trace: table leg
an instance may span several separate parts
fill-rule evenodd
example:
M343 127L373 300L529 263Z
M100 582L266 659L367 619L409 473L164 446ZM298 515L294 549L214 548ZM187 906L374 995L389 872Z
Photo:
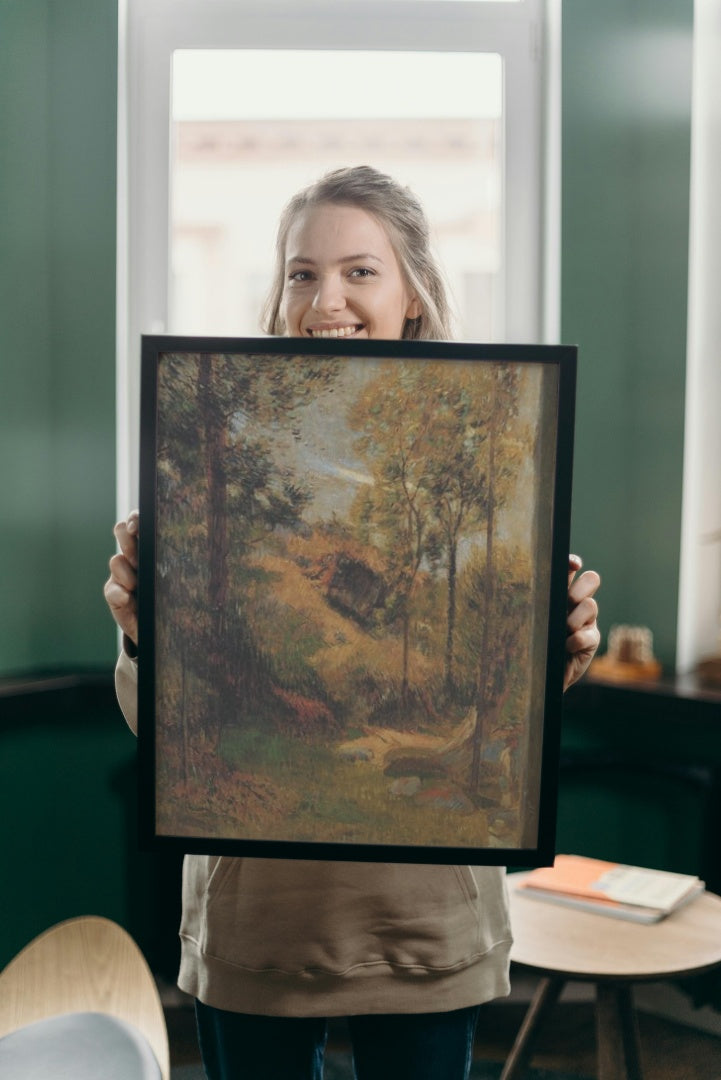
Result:
M643 1080L641 1071L637 1022L633 1006L631 985L627 983L598 983L596 988L597 996L597 1009L596 1013L599 1080Z
M537 988L501 1074L500 1080L520 1080L530 1061L536 1037L542 1021L557 1001L566 979L555 977L548 977L541 980Z

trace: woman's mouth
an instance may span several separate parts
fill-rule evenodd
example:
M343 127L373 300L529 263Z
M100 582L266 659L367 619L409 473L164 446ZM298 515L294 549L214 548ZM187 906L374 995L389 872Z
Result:
M309 336L316 338L346 338L354 335L364 328L364 324L352 324L352 325L329 327L312 327L307 330Z

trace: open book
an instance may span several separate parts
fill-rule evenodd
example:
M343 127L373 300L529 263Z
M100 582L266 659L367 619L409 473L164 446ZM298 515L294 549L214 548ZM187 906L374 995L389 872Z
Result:
M697 876L661 871L573 855L557 855L553 867L544 867L531 871L517 887L525 895L532 898L624 919L648 923L657 922L704 891L705 885Z

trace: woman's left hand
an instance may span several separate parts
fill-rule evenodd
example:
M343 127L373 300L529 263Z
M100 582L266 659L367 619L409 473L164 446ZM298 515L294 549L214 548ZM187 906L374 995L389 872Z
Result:
M591 663L600 642L600 633L597 626L598 605L593 597L601 583L600 576L594 571L587 571L575 577L582 567L582 560L577 555L569 555L568 587L568 606L566 650L567 654L563 687L564 691L580 679Z

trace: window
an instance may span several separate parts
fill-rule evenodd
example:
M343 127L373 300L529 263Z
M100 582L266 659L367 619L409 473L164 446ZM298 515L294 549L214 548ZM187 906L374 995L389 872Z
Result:
M429 212L437 253L448 278L458 318L458 336L478 340L556 340L554 230L544 229L544 179L554 159L544 155L543 131L548 136L548 81L544 59L551 50L554 0L364 0L307 0L301 5L280 0L126 0L120 6L118 362L118 503L121 514L136 502L140 334L147 332L258 333L258 314L268 286L275 226L281 207L297 189L333 167L365 161L411 185Z
M497 54L291 50L184 50L175 53L172 69L173 138L171 142L169 328L170 332L258 334L260 309L271 277L276 224L288 197L326 171L340 166L370 163L410 186L420 196L433 227L435 247L455 300L459 338L496 341L503 336L502 288L502 62ZM267 85L260 102L254 89Z

